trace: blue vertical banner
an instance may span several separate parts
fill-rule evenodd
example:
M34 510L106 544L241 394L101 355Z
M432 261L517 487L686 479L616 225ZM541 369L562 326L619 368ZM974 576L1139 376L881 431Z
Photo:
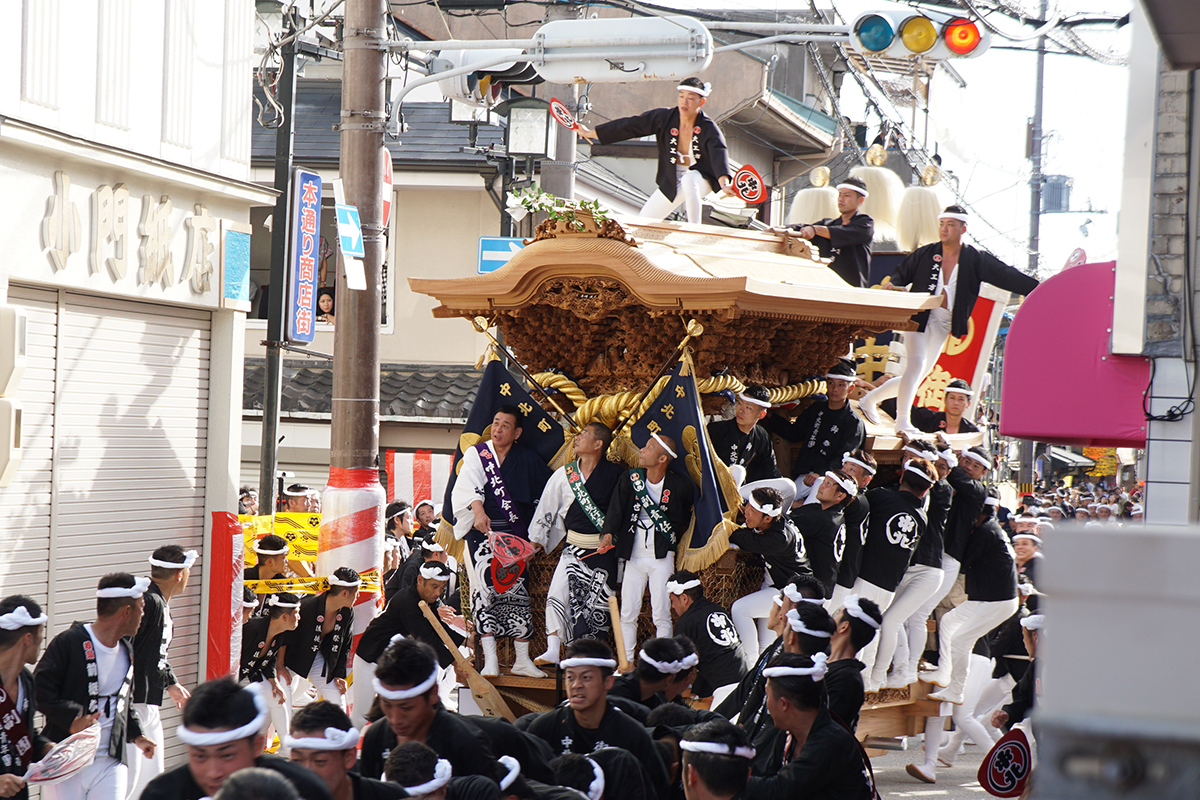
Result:
M289 261L290 273L288 304L287 339L294 343L310 343L314 340L318 278L317 264L319 252L322 179L318 174L296 168L293 177L290 221L290 237L291 249Z

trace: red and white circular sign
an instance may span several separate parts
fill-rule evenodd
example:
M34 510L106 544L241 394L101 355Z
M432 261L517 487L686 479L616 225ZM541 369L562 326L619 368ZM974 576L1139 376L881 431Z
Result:
M756 169L751 164L745 164L735 172L731 185L737 197L750 204L756 204L764 201L766 194L765 184Z
M550 112L558 123L570 130L575 130L579 127L578 124L569 110L564 104L555 98L551 98L550 103Z

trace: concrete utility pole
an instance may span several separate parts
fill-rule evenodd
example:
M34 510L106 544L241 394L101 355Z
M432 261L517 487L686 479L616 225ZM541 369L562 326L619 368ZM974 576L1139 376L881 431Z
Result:
M555 159L543 160L541 170L541 190L565 199L574 199L577 133L552 122L552 135L556 137ZM578 85L544 84L542 96L547 100L554 97L567 105L572 114L578 114ZM556 2L547 7L547 21L578 18L580 7L570 2Z
M349 0L345 3L339 169L346 203L357 207L361 219L364 248L365 290L349 290L344 269L339 269L336 284L339 319L335 337L329 482L323 497L317 573L325 577L344 565L363 573L382 568L384 489L379 485L378 471L381 286L387 248L383 218L383 156L387 29L385 0ZM373 617L374 605L355 615L355 638ZM360 591L357 604L374 603L380 593Z

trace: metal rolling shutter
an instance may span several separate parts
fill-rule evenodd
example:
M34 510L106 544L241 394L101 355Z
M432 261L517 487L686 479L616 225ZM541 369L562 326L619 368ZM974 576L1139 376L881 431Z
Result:
M148 575L147 557L159 544L172 543L201 552L187 591L171 603L175 631L169 657L181 682L191 688L197 684L201 577L204 568L205 490L211 313L67 294L59 322L57 435L57 487L53 549L55 571L52 602L54 634L74 619L94 619L94 590L99 576L116 570ZM171 733L180 720L169 699L163 709L167 765L182 761L184 748Z
M9 486L0 491L0 595L26 594L45 606L48 600L55 387L58 307L56 292L21 288L10 286L7 303L25 308L28 319L27 368L15 394L22 407L22 462Z

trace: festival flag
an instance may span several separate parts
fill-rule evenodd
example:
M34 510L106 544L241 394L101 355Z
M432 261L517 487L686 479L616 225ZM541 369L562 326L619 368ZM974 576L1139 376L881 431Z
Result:
M492 360L487 365L454 454L451 473L445 490L442 508L442 524L439 528L438 540L449 549L455 544L450 528L455 522L452 507L452 494L464 451L480 442L490 440L491 424L496 411L502 405L514 405L526 416L519 442L532 450L547 463L551 462L567 442L566 433L562 425L549 415L528 393L517 378L507 371L500 360Z
M696 488L693 526L680 545L676 560L680 568L695 570L712 565L728 548L728 537L737 527L733 520L739 504L736 485L726 466L718 458L707 437L690 357L686 354L668 375L668 381L631 428L630 435L635 445L642 448L654 432L669 437L676 443L676 456L669 469L691 479Z

